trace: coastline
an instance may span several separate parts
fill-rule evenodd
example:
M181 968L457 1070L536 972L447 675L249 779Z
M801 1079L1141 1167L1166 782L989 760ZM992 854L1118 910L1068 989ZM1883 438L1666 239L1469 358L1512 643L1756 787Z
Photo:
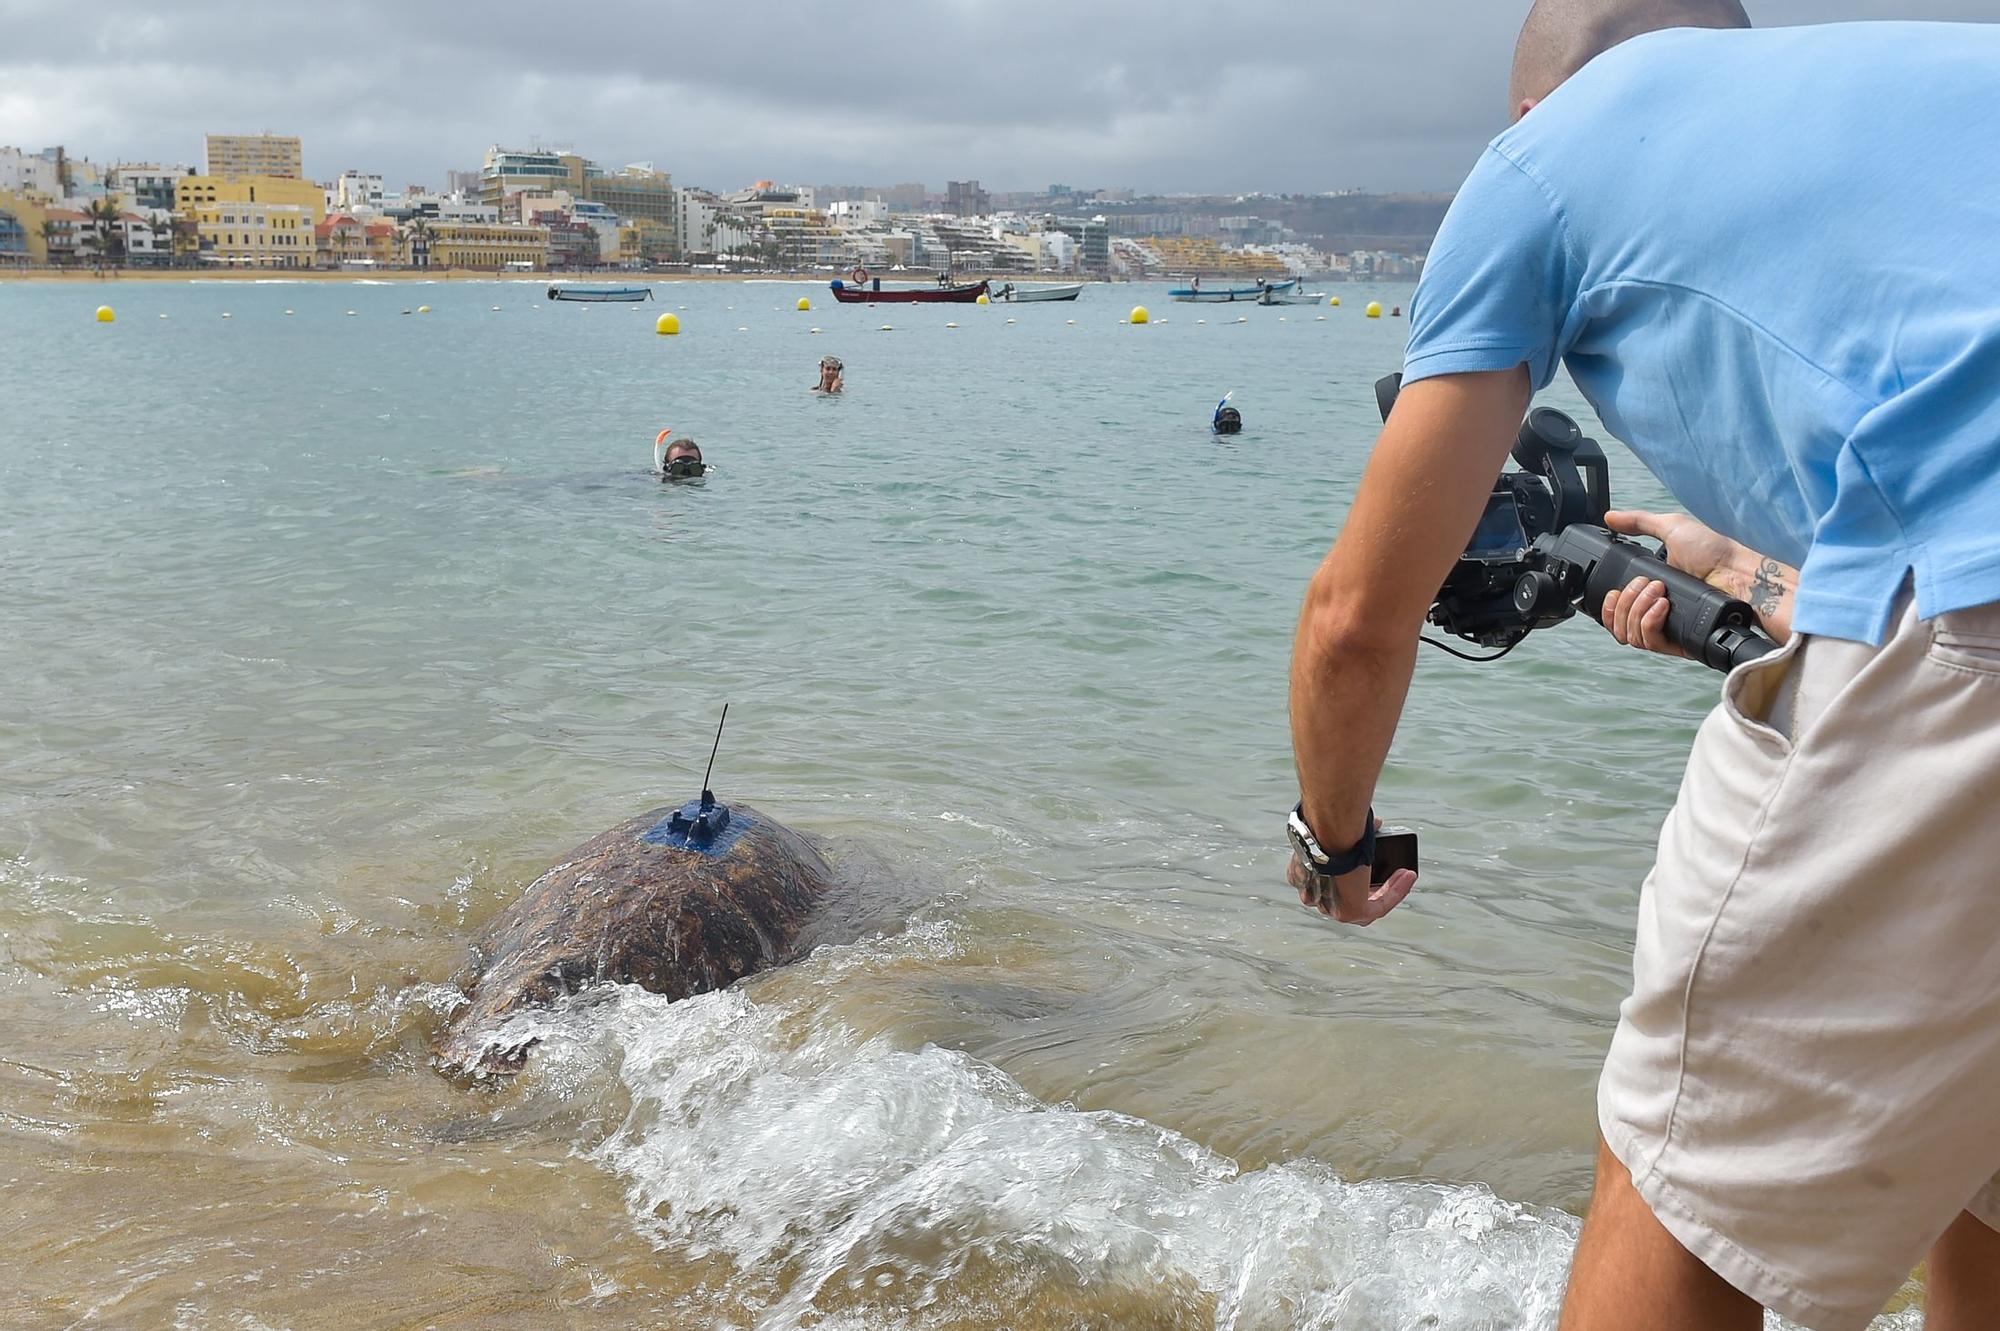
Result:
M788 272L680 273L606 271L593 273L532 271L389 269L370 271L307 269L197 270L133 267L103 272L87 269L0 269L0 283L106 283L124 281L176 282L241 282L275 284L297 282L405 282L428 283L505 282L645 285L662 283L760 281L826 283L840 274ZM1031 283L1112 283L1128 280L1065 274L969 274L963 280L1015 281ZM928 273L890 278L895 282L927 282Z

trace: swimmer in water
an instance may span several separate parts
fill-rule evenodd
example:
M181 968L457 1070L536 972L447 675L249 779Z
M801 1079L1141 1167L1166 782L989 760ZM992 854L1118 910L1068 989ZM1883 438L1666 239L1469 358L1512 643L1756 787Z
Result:
M1242 417L1240 411L1232 405L1233 390L1218 403L1212 419L1212 431L1218 435L1232 435L1240 432L1242 428Z
M665 482L675 482L698 478L704 475L707 469L699 448L693 439L684 439L675 442L667 448L661 479Z
M832 356L822 357L820 365L820 379L812 391L824 394L837 394L843 391L844 383L842 375L843 365L839 358Z
M668 437L672 432L670 427L659 432L654 445L654 470L667 482L694 478L705 474L706 468L699 448L691 438L668 444Z

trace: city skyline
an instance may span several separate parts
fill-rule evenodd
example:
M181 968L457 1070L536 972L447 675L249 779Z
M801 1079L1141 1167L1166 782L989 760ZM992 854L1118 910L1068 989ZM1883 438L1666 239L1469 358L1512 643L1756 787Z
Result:
M195 0L171 14L117 0L79 11L40 0L0 0L12 41L0 60L0 142L35 148L54 143L99 161L199 162L204 133L275 131L304 139L306 175L327 181L352 168L443 189L447 170L471 170L492 145L565 144L607 163L650 161L682 182L726 190L762 177L804 185L980 180L993 193L1038 191L1053 183L1161 194L1314 193L1348 188L1390 192L1452 190L1485 140L1503 126L1507 53L1526 3L1453 0L1355 10L1258 2L1233 9L1225 25L1209 7L1124 0L1083 13L1038 0L1003 7L971 1L926 15L916 31L853 25L852 12L817 3L791 6L792 23L765 13L611 1L590 25L548 23L545 9L500 0L474 25L445 10L356 0L337 25ZM1974 0L1749 0L1753 18L1768 23L1887 17L1990 18L1992 5Z

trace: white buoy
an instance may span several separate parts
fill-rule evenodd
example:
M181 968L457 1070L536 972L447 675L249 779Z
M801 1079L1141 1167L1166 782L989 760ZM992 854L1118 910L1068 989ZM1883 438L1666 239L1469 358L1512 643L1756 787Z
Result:
M356 315L356 311L350 309L345 312L347 317L353 317Z
M749 331L747 326L739 326L737 331L741 332L745 332Z
M949 322L944 326L948 329L956 329L960 326L955 322Z
M1011 325L1017 322L1014 318L1009 318L1005 320L1005 324Z
M1320 315L1321 316L1316 316L1315 321L1323 322L1326 321L1326 316Z
M286 316L290 316L294 315L295 311L289 308L283 311Z
M1075 326L1075 319L1070 319L1066 320L1066 324L1070 326Z
M1196 322L1199 325L1205 325L1207 321L1205 318L1198 318Z
M227 311L222 313L221 317L227 319L233 317L231 313Z
M810 334L816 335L822 332L821 328L814 327L809 330Z
M502 307L496 306L491 307L492 312L500 312L501 308Z
M161 319L167 319L169 316L165 313L161 313L158 317Z
M879 331L893 331L893 325L884 325L881 326Z

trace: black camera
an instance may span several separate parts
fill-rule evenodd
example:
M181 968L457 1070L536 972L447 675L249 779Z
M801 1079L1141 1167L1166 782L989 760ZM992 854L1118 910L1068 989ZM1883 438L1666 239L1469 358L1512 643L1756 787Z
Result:
M1599 622L1606 595L1640 577L1663 582L1669 600L1666 636L1694 659L1724 672L1776 649L1777 644L1759 630L1752 607L1675 568L1640 543L1613 533L1601 524L1610 507L1608 464L1600 445L1583 435L1573 419L1551 408L1535 408L1526 417L1511 453L1523 470L1501 474L1466 549L1447 576L1426 618L1450 634L1499 651L1490 660L1512 649L1533 630L1563 622L1581 609ZM1401 386L1401 374L1377 381L1377 402L1386 421Z

